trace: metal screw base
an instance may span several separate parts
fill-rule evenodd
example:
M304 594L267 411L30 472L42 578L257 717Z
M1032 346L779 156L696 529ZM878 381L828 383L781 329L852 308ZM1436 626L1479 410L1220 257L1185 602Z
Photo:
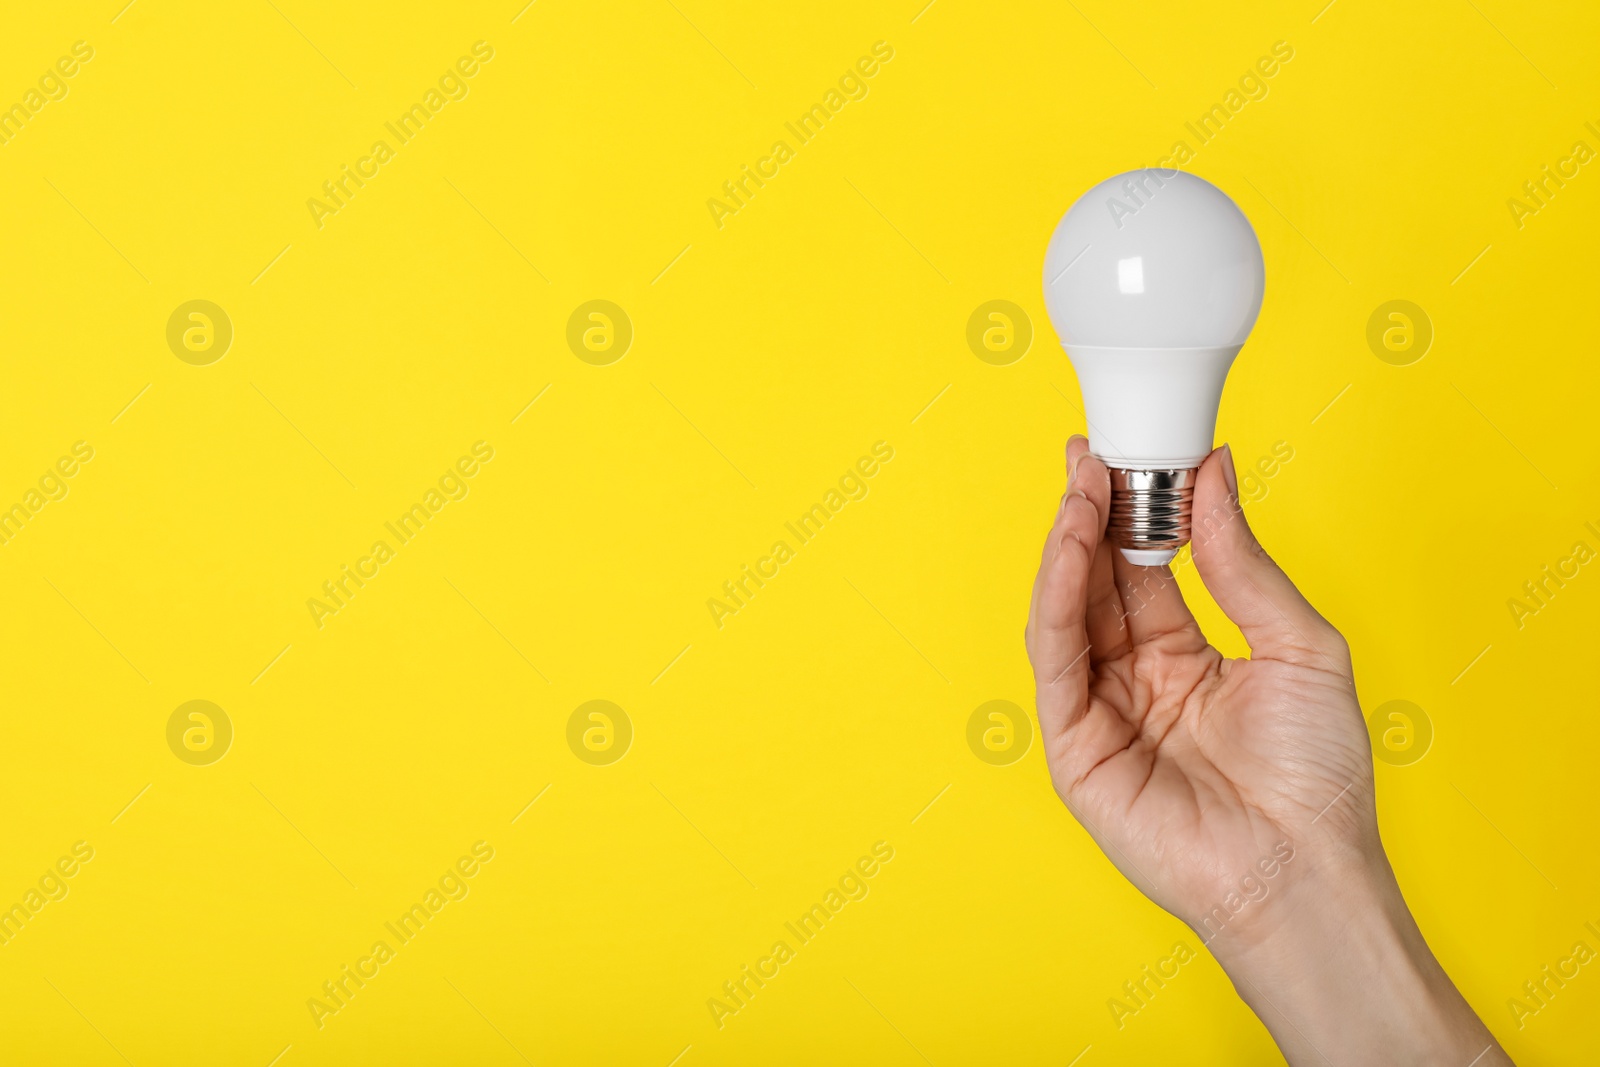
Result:
M1109 472L1112 491L1108 533L1120 548L1134 550L1176 551L1190 540L1192 501L1198 468L1174 470L1140 470L1111 467Z

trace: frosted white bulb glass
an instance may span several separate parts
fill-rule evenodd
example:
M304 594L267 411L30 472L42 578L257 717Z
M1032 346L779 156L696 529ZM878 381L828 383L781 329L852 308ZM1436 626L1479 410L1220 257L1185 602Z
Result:
M1264 267L1259 244L1248 219L1225 193L1204 180L1176 170L1143 169L1112 177L1091 188L1068 210L1056 228L1046 251L1043 279L1047 311L1080 380L1092 451L1111 471L1113 494L1109 530L1127 559L1142 566L1168 563L1188 539L1195 471L1211 449L1224 378L1255 323L1264 292Z

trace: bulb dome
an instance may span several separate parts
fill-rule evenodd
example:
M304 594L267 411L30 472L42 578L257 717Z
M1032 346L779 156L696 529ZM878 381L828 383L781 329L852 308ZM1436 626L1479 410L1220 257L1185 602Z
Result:
M1149 168L1117 175L1094 186L1075 202L1057 225L1046 252L1043 282L1049 316L1065 347L1164 349L1235 347L1244 344L1258 316L1264 289L1264 266L1259 243L1248 219L1225 193L1205 180L1180 171Z

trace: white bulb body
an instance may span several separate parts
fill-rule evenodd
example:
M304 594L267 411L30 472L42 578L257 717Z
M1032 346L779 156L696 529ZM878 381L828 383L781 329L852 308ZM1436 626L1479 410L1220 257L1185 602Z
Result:
M1088 426L1091 452L1110 466L1136 470L1178 470L1198 467L1211 450L1223 387L1232 362L1242 345L1185 349L1146 349L1073 346L1067 350L1079 379Z
M1264 291L1264 268L1259 243L1248 220L1227 195L1204 180L1182 172L1146 169L1115 176L1091 188L1069 209L1057 227L1047 249L1043 281L1049 315L1079 378L1092 452L1113 468L1138 471L1191 471L1210 453L1225 378L1257 319ZM1131 550L1125 545L1125 554L1140 563L1166 562L1177 549Z

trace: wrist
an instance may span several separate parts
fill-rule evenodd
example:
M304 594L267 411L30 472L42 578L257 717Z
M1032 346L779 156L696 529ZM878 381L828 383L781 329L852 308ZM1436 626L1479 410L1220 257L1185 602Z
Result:
M1269 1029L1291 1063L1349 1062L1426 1064L1509 1063L1498 1050L1477 1060L1494 1041L1436 961L1410 914L1382 848L1370 854L1297 855L1266 909L1235 931L1226 929L1206 942L1242 996Z
M1229 972L1279 974L1296 966L1309 967L1309 962L1356 934L1377 953L1394 926L1396 912L1409 915L1382 847L1370 851L1278 846L1278 854L1288 854L1277 878L1264 882L1265 890L1258 902L1241 909L1239 915L1223 926L1213 912L1197 928L1203 941Z

